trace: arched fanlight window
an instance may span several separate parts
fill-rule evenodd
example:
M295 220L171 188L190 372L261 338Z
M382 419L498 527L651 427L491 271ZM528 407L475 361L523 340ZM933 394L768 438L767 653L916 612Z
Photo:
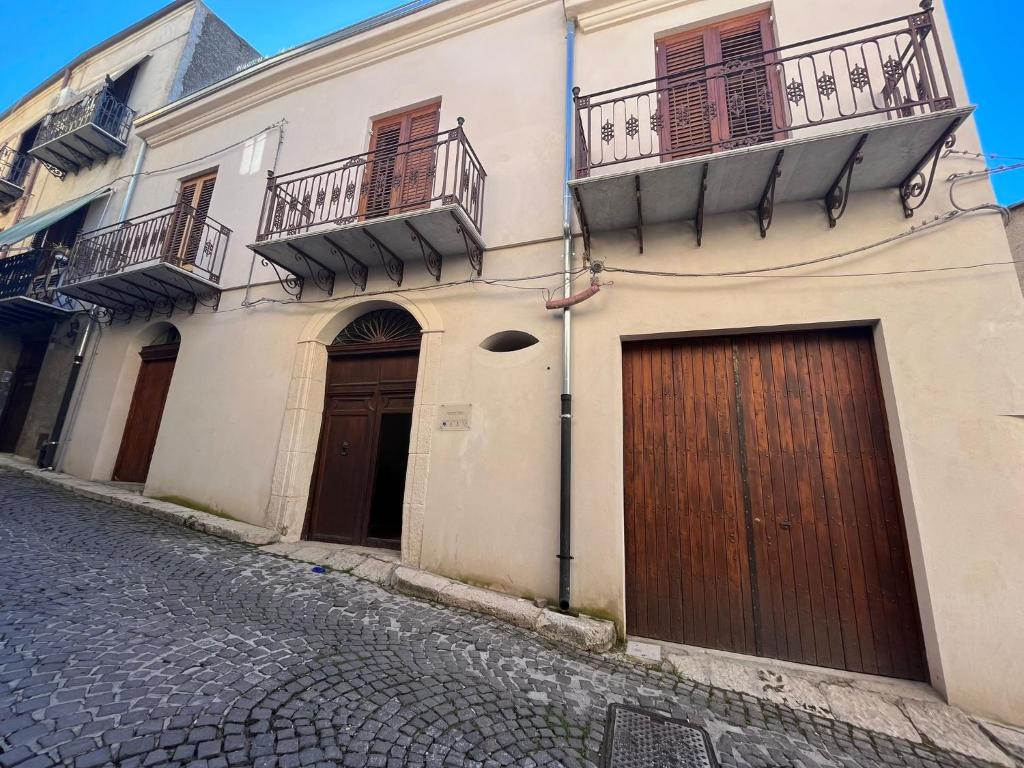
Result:
M421 329L416 320L405 310L396 308L371 311L355 319L338 334L332 344L347 346L369 344L381 344L412 341L420 339Z

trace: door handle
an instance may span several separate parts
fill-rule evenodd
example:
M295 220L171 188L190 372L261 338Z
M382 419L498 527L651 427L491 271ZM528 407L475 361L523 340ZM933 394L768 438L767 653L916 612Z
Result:
M347 441L342 441L340 454L343 456L348 456L348 448L350 447L350 443Z

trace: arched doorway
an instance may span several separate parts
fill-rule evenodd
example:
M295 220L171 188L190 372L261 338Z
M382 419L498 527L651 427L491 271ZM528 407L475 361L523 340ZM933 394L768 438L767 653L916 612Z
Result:
M345 326L328 348L328 362L323 417L311 492L305 537L315 540L400 549L404 492L421 336L420 326L410 314L399 307L370 311Z
M156 442L180 344L180 335L174 326L168 324L160 327L155 333L151 331L149 343L140 350L141 363L130 407L112 477L113 481L140 483L145 483Z

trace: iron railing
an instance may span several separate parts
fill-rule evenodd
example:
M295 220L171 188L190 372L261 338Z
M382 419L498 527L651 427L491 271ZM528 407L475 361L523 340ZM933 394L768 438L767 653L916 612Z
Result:
M55 303L58 297L56 292L68 263L68 256L63 248L35 248L16 252L11 252L0 258L0 299L23 297L30 298L49 303Z
M132 269L164 263L189 271L214 283L219 282L231 230L208 216L200 215L193 207L180 203L169 207L138 216L120 223L83 233L77 239L64 282L72 284L125 272Z
M583 95L576 89L576 176L587 177L592 169L650 158L674 159L769 142L813 132L816 127L857 119L864 123L930 113L956 106L948 70L934 26L933 11L926 0L921 12L890 20L624 86Z
M458 127L429 137L404 142L382 149L276 176L269 172L257 237L258 241L304 233L318 227L337 226L443 205L456 205L462 208L477 230L481 232L484 188L486 173L466 136L460 118Z
M133 110L123 103L112 93L109 84L94 91L62 110L48 115L38 134L33 146L38 147L60 137L70 134L91 123L123 144L127 143L129 133L135 114Z
M23 187L32 160L30 156L19 151L8 145L2 145L0 149L0 179L18 187Z

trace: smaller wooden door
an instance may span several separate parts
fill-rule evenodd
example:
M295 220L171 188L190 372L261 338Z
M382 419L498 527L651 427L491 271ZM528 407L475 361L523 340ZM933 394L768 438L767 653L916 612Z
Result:
M145 483L147 477L177 356L179 345L175 343L146 347L140 353L142 360L112 479L116 481Z
M15 370L6 404L0 417L0 452L12 452L16 449L33 397L48 344L46 339L25 341Z
M439 124L439 102L377 120L373 126L368 163L365 172L365 189L361 201L361 215L365 218L373 218L427 207L433 196L436 141Z

